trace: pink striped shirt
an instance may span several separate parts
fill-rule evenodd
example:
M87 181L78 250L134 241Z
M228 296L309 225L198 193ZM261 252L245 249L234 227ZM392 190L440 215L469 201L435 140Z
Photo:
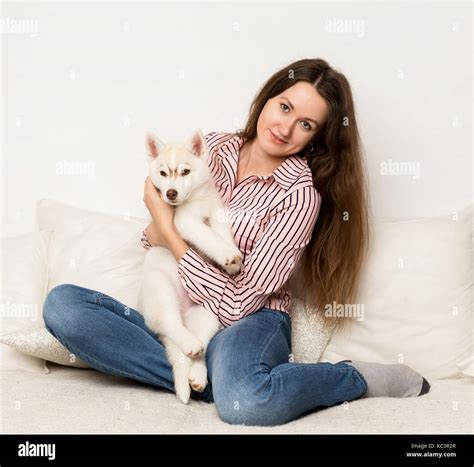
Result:
M311 171L305 159L298 156L288 156L270 176L251 175L236 185L238 156L245 139L238 136L229 137L226 133L211 132L205 136L210 153L208 164L218 191L230 213L230 225L237 245L244 255L242 269L238 275L230 276L202 259L191 246L177 264L180 281L191 299L217 315L223 325L228 326L240 319L253 313L263 307L291 313L291 297L287 282L311 237L320 209L321 197L313 185ZM151 248L144 231L141 241L145 249Z

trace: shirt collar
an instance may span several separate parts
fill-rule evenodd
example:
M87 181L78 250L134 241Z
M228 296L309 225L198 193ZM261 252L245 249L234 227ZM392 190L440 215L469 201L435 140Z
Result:
M305 157L294 155L290 155L268 176L258 176L262 180L267 180L273 177L276 181L283 189L288 190L300 176L303 170L308 167L307 161ZM231 144L237 143L239 151L246 139L236 135L227 142ZM231 152L237 165L238 153L234 149ZM229 154L227 151L222 154L225 156ZM233 149L236 147L232 145L231 148Z

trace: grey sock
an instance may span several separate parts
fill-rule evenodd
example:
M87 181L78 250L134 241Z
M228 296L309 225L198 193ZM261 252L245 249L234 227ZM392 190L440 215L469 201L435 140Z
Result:
M406 365L400 364L384 364L368 362L351 361L346 362L355 367L363 376L367 383L368 388L366 393L361 397L410 397L422 395L428 392L430 388L428 381L421 375Z

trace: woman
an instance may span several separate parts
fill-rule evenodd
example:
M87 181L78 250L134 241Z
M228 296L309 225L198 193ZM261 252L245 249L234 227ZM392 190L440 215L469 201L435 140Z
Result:
M299 293L312 310L324 310L327 303L351 303L355 297L360 270L368 245L368 222L365 180L352 96L347 79L321 59L304 59L291 64L274 74L254 98L245 130L231 135L212 133L205 135L210 152L209 165L219 191L232 215L231 225L238 245L244 254L243 268L237 276L230 277L201 258L180 236L174 226L172 208L163 200L148 178L145 183L144 201L154 220L143 233L143 246L166 246L177 259L180 280L191 299L217 315L224 327L210 342L206 354L209 382L203 393L191 392L194 399L215 402L220 418L231 424L274 425L286 423L313 409L369 396L409 397L428 393L429 383L408 366L346 361L337 363L300 364L291 362L291 332L289 279L297 264L300 268ZM146 326L140 314L101 292L63 283L51 290L44 305L44 320L49 331L71 351L97 370L134 379L174 391L172 372L162 345ZM323 319L340 327L344 322L325 313Z

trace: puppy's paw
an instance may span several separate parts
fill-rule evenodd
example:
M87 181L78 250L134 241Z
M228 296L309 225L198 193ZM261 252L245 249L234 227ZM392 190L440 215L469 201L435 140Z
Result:
M183 382L180 383L176 382L175 385L176 395L179 401L183 403L184 404L188 404L190 398L191 390L189 384L185 384L184 380Z
M201 341L196 337L192 336L192 338L187 339L187 340L183 345L183 346L182 350L184 354L191 358L196 358L200 357L203 353L204 351L204 347Z
M230 275L235 275L239 273L241 269L243 256L241 252L237 249L233 249L230 253L228 253L224 260L222 265L226 272Z
M191 367L189 375L189 383L193 390L197 392L203 392L207 385L207 369L203 359L199 359L201 360L194 361Z

